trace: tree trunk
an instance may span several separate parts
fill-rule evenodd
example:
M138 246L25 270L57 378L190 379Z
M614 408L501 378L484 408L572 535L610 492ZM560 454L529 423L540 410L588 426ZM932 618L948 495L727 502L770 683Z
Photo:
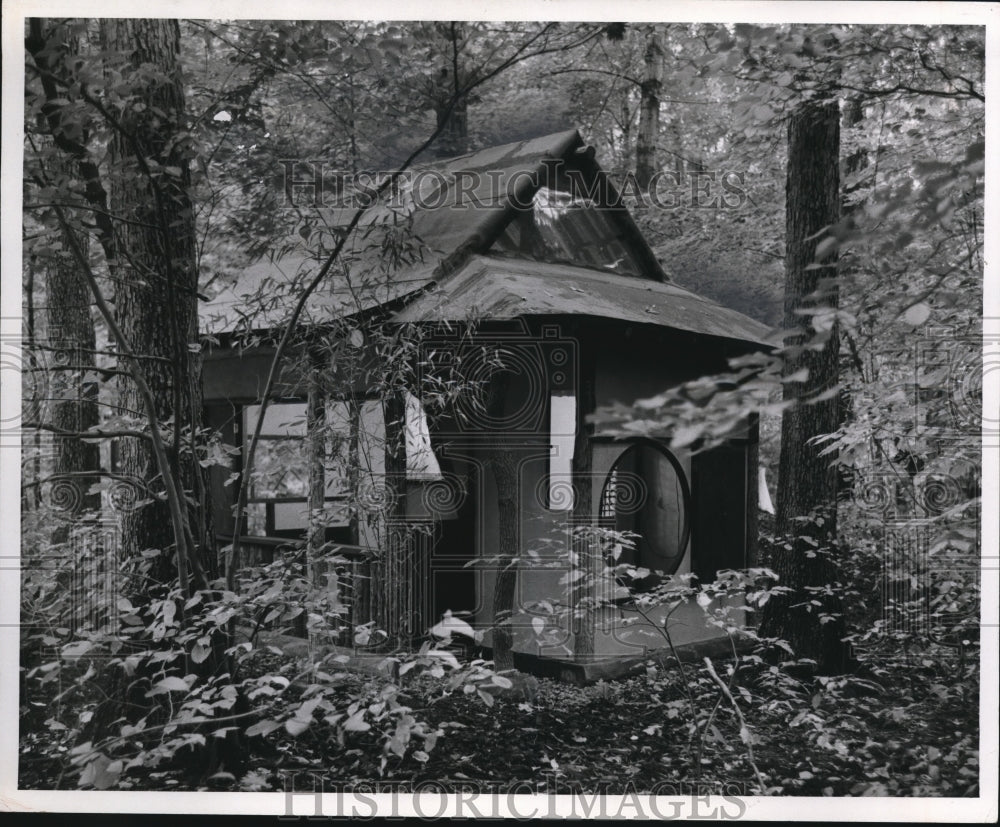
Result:
M464 155L468 150L468 110L467 99L463 96L456 101L450 112L445 104L436 108L437 125L444 128L436 144L436 153L438 157L446 158ZM446 102L450 105L450 99Z
M41 447L41 433L36 431L30 435L31 443L27 433L22 437L22 452L30 445L34 456L22 459L21 508L25 514L38 508L40 504L40 493L38 485L24 485L29 481L36 481L42 478ZM23 347L27 353L37 346L36 334L37 328L35 316L35 275L39 267L35 254L29 254L27 263L24 302ZM24 416L24 400L25 390L22 388L22 416ZM35 393L30 388L27 392L29 399L34 399Z
M846 101L842 111L841 122L842 133L860 125L864 118L863 97L857 96ZM854 496L855 468L844 465L838 465L838 501L848 501ZM843 158L842 166L845 178L869 166L868 151L863 146ZM848 348L841 356L842 375L849 375L852 369L857 372L859 379L864 380L864 368L856 352ZM847 422L853 419L854 401L849 383L845 381L840 394L840 421ZM860 188L860 182L852 185L844 183L841 188L841 215L845 218L851 215L858 204L849 203L848 197L851 192ZM849 274L841 263L840 276L842 282Z
M172 474L185 492L195 491L199 466L193 460L192 436L182 433L201 424L200 358L189 346L197 343L197 274L194 218L190 198L189 148L184 136L186 127L185 104L178 60L180 32L177 20L116 18L101 20L101 35L110 82L120 71L122 80L109 89L125 98L109 147L109 190L112 212L123 219L116 228L118 257L108 263L117 285L114 307L125 337L139 354L161 423L170 423L169 453ZM162 550L149 575L161 582L168 582L177 570L168 550L175 542L166 504L156 495L163 487L148 440L121 439L118 456L119 473L152 486L153 501L139 507L122 507L122 553L129 561L145 549ZM119 383L119 406L123 416L143 418L141 398L132 379L126 376ZM188 503L190 540L207 534L197 528L206 522L208 512L196 498ZM143 492L127 492L144 498Z
M90 311L90 290L70 257L62 255L51 261L45 270L47 317L47 345L63 355L68 364L50 374L51 389L50 422L56 429L75 434L97 426L99 422L98 405L98 385L95 375L95 356L96 342L94 326ZM79 436L59 435L54 436L54 475L68 475L65 480L58 482L73 494L68 500L63 498L69 519L83 511L96 511L100 509L100 494L89 490L101 480L97 473L100 469L99 446L94 442L84 442ZM65 530L60 530L54 538L57 542L65 539ZM80 243L86 250L86 238L80 235ZM94 476L84 476L89 472L94 472Z
M177 20L116 19L100 21L107 94L101 102L92 99L86 85L73 83L75 69L58 41L44 36L41 25L32 20L28 46L41 70L41 81L48 103L42 111L56 146L74 161L117 295L109 301L102 294L71 227L62 219L65 238L94 298L100 303L119 350L119 408L127 430L172 431L165 439L168 455L153 453L153 439L123 438L117 444L117 472L133 482L112 490L112 503L120 513L120 547L111 563L122 567L125 595L137 606L164 592L178 573L184 594L206 586L209 567L195 552L195 541L209 543L210 503L195 454L194 435L201 423L200 363L197 356L197 277L194 217L188 191L190 150L178 60L180 35ZM139 679L112 668L101 673L101 692L107 701L99 705L81 738L105 736L115 720L133 720L141 714L166 714L166 709L150 710ZM91 158L83 122L63 115L57 99L64 95L81 98L104 118L109 134L104 168ZM232 673L225 632L212 636L212 656L188 667L201 675ZM233 732L224 739L214 739L206 752L208 771L225 755L227 768L238 768L243 752ZM149 548L160 552L150 563L141 553ZM61 77L67 85L65 93L56 81Z
M94 376L96 340L91 310L90 290L71 255L65 250L48 260L44 270L47 362L52 359L63 362L49 375L51 404L48 411L49 423L56 428L53 475L67 475L55 483L59 495L51 498L64 508L70 521L81 511L97 511L100 507L100 494L87 492L101 477L83 475L101 470L98 444L70 435L60 435L58 431L77 433L98 425L98 385ZM66 25L38 19L32 21L29 45L36 53L45 49L49 54L39 65L68 81L73 80L69 59L79 55L79 37ZM66 128L58 107L45 107L42 125L50 124L53 137L44 166L48 176L58 187L86 178L86 170L82 168L78 154L63 154L56 145ZM67 525L59 525L53 535L53 542L65 541ZM75 233L77 242L86 251L88 244L86 233ZM51 79L44 89L49 96L59 95ZM29 312L29 322L34 330L33 312Z
M803 381L785 381L784 399L794 403L783 415L776 520L777 534L789 536L789 543L776 549L773 564L782 584L794 590L790 594L769 600L762 615L761 634L786 639L800 658L812 658L822 673L835 673L845 669L847 649L842 641L844 626L838 601L814 592L835 580L835 568L830 558L836 541L836 457L819 455L821 447L811 443L815 437L833 432L839 423L837 384L839 340L836 325L814 326L815 316L799 312L837 307L836 251L823 255L820 268L808 266L816 262L817 246L828 236L820 230L837 222L840 214L839 171L839 110L836 102L808 102L794 111L788 127L788 164L786 194L786 270L784 327L798 331L786 339L784 374L788 377L806 369L809 376ZM816 401L816 397L831 391L826 398Z
M621 147L620 169L623 174L631 170L632 162L632 112L630 108L630 91L624 91L620 106L619 124L621 133L620 143Z
M663 51L660 33L654 24L649 27L644 57L644 73L641 85L640 107L636 154L636 181L642 189L646 191L657 168L656 152L660 123L660 95L662 87Z
M434 154L442 158L458 156L468 152L468 98L459 92L468 81L460 55L462 34L461 24L453 22L437 24L438 30L448 41L440 76L440 87L432 91L437 127L443 128L435 144Z

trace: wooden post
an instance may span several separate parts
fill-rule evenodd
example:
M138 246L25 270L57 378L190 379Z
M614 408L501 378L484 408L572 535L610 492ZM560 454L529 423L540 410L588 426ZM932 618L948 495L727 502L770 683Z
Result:
M593 491L594 486L591 441L593 427L585 418L596 408L595 365L591 349L581 339L578 354L580 362L576 389L577 411L572 469L573 488L575 497L572 518L573 528L591 528L596 524ZM572 601L575 611L573 625L575 658L585 658L594 654L594 630L596 616L592 606L595 596L595 582L603 568L602 550L589 530L573 542L579 565L586 574L574 583Z
M493 627L492 634L494 665L497 671L513 669L513 637L509 622L514 610L520 549L518 463L509 438L499 430L485 452L486 461L492 471L497 491L498 519L498 551L499 565L493 592ZM510 373L499 371L491 376L487 409L490 419L502 419L509 385Z
M494 589L493 602L494 627L493 634L493 649L495 669L499 671L513 669L513 636L509 622L515 607L516 590L519 555L519 524L517 464L514 453L508 448L499 443L491 448L489 458L492 467L498 495L498 541L500 564Z
M306 563L309 581L313 589L323 588L326 584L323 576L326 572L326 565L317 557L325 541L325 522L323 513L325 502L325 398L321 382L322 363L314 354L308 354L307 419L307 439L309 466L308 510L309 514L306 543ZM306 635L306 619L304 613L296 619L296 634Z
M387 635L383 646L392 649L409 643L411 633L408 614L411 589L415 587L411 571L411 551L405 519L405 406L401 392L391 390L383 402L384 420L385 505L382 515L382 540L377 556L370 562L369 595L370 614L376 628Z
M757 566L759 491L758 467L759 463L759 414L752 414L749 418L747 429L748 441L746 447L746 532L744 565L748 567Z

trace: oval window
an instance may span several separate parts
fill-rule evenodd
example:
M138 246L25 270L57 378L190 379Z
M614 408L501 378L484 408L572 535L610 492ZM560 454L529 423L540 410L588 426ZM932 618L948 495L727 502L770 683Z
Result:
M619 582L635 591L644 591L655 586L662 579L656 574L667 575L675 573L681 564L690 534L690 490L684 471L676 457L659 444L649 441L635 443L619 456L605 480L600 501L600 523L601 527L638 534L634 549L625 549L617 561L650 570L650 575L635 579L620 578Z

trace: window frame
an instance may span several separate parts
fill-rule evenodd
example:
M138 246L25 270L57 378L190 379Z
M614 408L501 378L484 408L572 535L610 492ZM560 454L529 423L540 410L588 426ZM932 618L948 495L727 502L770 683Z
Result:
M301 527L282 529L276 528L275 504L301 504L308 509L309 497L308 488L304 497L288 496L254 496L252 482L247 501L247 506L264 504L264 535L250 534L250 514L240 515L240 532L242 536L262 537L272 537L284 539L302 539L308 531L308 524ZM240 404L239 431L237 435L240 447L241 479L246 467L246 454L252 426L247 420L249 409L261 407L257 400ZM356 516L351 514L345 525L327 526L327 539L334 539L337 534L347 533L351 537L345 542L351 542L356 535ZM265 415L277 407L285 405L294 405L303 407L303 416L307 416L308 400L301 397L284 397L269 401ZM300 441L305 442L308 438L307 430L300 434L274 434L260 433L260 442ZM324 503L349 502L351 496L348 492L341 495L324 497ZM347 439L358 441L358 429L349 426ZM324 404L339 401L359 401L363 404L365 400L327 399ZM349 444L348 455L353 454Z
M419 407L419 412L411 410L412 403L407 401L406 456L407 462L405 476L407 485L434 482L444 478L423 402L417 395L409 394ZM345 467L350 471L352 461L357 464L357 483L365 472L361 462L364 409L371 403L385 403L380 397L360 394L352 395L337 395L323 399L328 418L330 405L346 404L344 441L346 445ZM263 534L250 534L250 514L240 514L238 525L241 536L303 539L308 531L308 526L282 529L276 528L275 506L282 504L301 504L307 508L309 500L308 484L305 496L261 496L253 494L252 482L246 506L264 506L264 521ZM297 406L302 409L303 433L261 433L259 442L306 441L308 437L307 422L308 400L302 397L282 397L268 402L265 418L279 406ZM236 419L235 439L239 448L239 472L242 480L245 472L248 442L256 421L248 421L249 410L261 407L258 399L238 403L239 413ZM344 524L327 526L325 540L357 544L360 536L358 513L349 513ZM425 470L410 473L410 441L422 451L429 449L436 472L431 468L426 458L421 459ZM347 484L341 493L324 495L324 504L341 503L348 507L355 497ZM329 440L324 447L326 473L324 484L329 485L332 455ZM365 439L384 440L384 435L372 434ZM410 415L417 417L413 420L414 434L409 434ZM295 414L288 421L297 421L300 414Z
M631 451L643 446L648 447L667 459L673 470L679 483L681 492L681 516L683 528L678 546L680 552L670 570L653 568L639 556L641 550L637 547L634 552L636 559L629 564L639 568L647 568L653 573L649 576L657 580L663 577L671 577L682 567L685 555L693 550L692 540L694 517L693 489L690 478L678 456L660 441L647 437L634 437L622 442L623 450L616 455L604 477L596 505L595 517L599 527L616 530L616 515L608 516L604 514L606 495L610 483L620 461ZM615 579L632 594L646 590L643 586L646 579L623 584L620 578ZM608 563L612 568L621 564L621 560L613 560L609 558ZM656 584L651 582L647 587Z

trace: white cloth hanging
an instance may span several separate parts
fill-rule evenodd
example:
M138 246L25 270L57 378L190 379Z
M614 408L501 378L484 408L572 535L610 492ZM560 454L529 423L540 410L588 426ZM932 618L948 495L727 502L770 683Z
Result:
M410 480L442 480L442 473L437 459L432 449L427 415L419 399L407 391L405 397L406 478Z
M766 480L766 469L761 465L758 472L758 501L759 509L769 514L774 515L775 511L769 492L768 486Z

